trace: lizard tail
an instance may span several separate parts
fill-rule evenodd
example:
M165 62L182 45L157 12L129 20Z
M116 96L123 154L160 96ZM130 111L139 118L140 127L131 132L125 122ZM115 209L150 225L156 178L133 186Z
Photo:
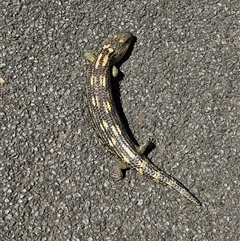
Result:
M186 198L190 201L198 205L198 206L202 206L201 202L180 182L174 178L170 175L161 170L154 165L148 162L148 165L145 166L144 174L154 180L155 182L164 184L171 188L175 190Z

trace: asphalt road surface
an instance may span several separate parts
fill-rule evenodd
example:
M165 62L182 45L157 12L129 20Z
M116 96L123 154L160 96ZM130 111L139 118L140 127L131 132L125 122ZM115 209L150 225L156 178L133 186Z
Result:
M240 112L240 4L239 0L227 1L94 1L6 1L1 2L0 36L1 40L0 83L0 126L1 222L0 240L54 240L93 241L98 240L155 241L203 241L240 240L239 214ZM117 105L125 125L137 142L141 144L146 138L153 138L156 147L147 155L153 163L182 182L204 205L198 207L165 186L155 184L130 170L126 172L123 180L116 182L110 177L114 159L99 142L90 125L83 100L87 62L83 56L84 52L97 49L101 40L117 32L127 30L133 33L136 40L128 57L121 66L121 80L113 84L116 93Z

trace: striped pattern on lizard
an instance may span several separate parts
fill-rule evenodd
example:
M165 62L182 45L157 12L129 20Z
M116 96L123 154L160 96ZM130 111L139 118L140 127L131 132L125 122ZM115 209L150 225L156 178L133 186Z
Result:
M107 38L102 42L100 50L95 54L86 53L85 58L92 62L88 70L86 86L86 95L85 97L88 110L92 125L97 135L103 144L118 160L118 168L116 173L119 179L123 178L122 169L132 168L142 175L144 175L156 182L165 184L174 189L189 200L198 205L201 205L200 201L182 184L171 176L158 168L150 162L144 154L145 151L149 144L149 141L140 146L135 145L128 135L122 124L114 102L112 97L111 82L112 79L117 76L118 71L114 64L120 61L127 51L133 39L133 35L129 32L121 32L109 38Z

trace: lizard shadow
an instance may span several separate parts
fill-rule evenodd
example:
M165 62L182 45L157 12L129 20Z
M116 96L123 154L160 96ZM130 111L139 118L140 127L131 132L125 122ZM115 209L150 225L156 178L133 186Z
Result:
M130 128L129 129L129 124L123 110L121 99L120 88L120 82L124 79L125 75L121 72L120 68L123 63L129 59L132 53L135 44L137 40L138 39L134 36L132 41L127 52L124 56L116 65L116 66L119 71L118 75L111 81L111 88L114 103L117 110L119 116L123 125L123 127L131 140L132 140L134 144L138 146L139 144L135 138ZM154 149L155 149L156 145L151 141L144 152L145 157L146 156ZM125 175L125 171L123 171L124 177Z

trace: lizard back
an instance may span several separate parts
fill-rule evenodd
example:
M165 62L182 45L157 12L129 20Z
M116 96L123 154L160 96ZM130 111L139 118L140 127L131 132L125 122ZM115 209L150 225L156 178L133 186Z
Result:
M96 55L85 55L86 58L92 62L92 63L88 71L88 76L86 86L86 99L89 113L93 128L103 144L114 155L119 159L121 163L125 163L127 167L134 169L139 173L148 177L157 182L161 182L169 186L179 192L189 200L199 205L201 205L200 201L182 184L171 176L158 168L150 162L144 154L143 154L147 144L140 146L135 145L126 132L122 124L112 97L111 81L116 73L116 69L115 64L124 56L128 49L133 38L132 34L128 32L115 34L112 38L108 38L104 40L99 51Z

